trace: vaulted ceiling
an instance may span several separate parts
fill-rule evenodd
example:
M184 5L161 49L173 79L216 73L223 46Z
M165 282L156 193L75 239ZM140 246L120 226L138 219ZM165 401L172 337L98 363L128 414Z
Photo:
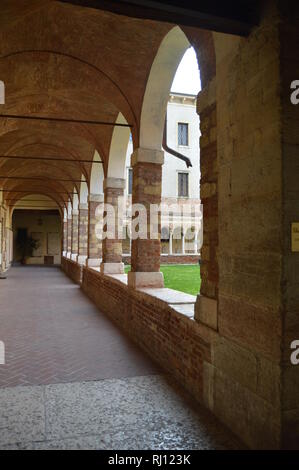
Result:
M140 116L145 89L152 63L163 38L174 25L169 23L128 17L101 10L50 0L2 0L0 7L0 78L6 85L6 102L0 108L0 186L9 191L4 193L6 197L16 197L23 192L40 192L55 195L55 199L65 203L75 188L79 189L82 176L89 182L92 161L96 150L102 158L105 173L107 169L113 126L81 122L90 121L114 123L121 112L132 129L134 145L138 145ZM186 27L186 32L191 42L198 40L198 30ZM23 117L43 117L69 120L73 121L27 119ZM8 156L25 158L3 158Z

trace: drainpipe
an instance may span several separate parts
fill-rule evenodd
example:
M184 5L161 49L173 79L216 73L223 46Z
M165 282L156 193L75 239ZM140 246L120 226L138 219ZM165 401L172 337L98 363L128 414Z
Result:
M179 159L184 161L186 164L187 168L192 167L192 164L189 158L180 153L175 150L171 148L167 145L167 111L166 111L164 128L163 135L162 148L168 153Z

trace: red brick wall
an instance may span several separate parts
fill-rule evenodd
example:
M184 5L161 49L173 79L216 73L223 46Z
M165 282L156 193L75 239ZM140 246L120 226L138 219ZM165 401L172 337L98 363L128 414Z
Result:
M155 204L159 205L161 202L162 165L139 162L133 166L133 185L132 204L141 204L147 209L147 239L140 239L132 240L132 247L131 251L132 261L132 271L137 272L158 272L160 268L160 256L161 246L160 239L151 239L150 232L150 205ZM159 222L158 234L160 232L160 220Z

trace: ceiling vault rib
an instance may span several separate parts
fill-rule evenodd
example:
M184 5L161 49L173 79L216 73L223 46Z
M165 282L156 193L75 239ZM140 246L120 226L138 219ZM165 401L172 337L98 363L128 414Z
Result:
M0 192L6 193L22 193L31 194L32 192L32 190L23 190L5 189L0 189ZM78 193L76 192L58 192L54 191L53 194L58 195L78 195ZM34 192L39 193L39 191L38 189L34 189Z
M4 114L0 114L0 118L7 119L15 119L32 120L36 120L52 122L59 122L84 124L93 125L98 125L118 127L127 127L132 128L135 127L131 124L120 123L114 122L114 123L106 121L81 120L72 119L64 118L44 117L42 116L26 116L22 115Z
M101 161L86 160L68 159L57 157L34 157L26 156L6 155L0 155L0 159L19 159L28 160L49 161L56 161L60 162L81 163L87 163L91 164L95 163L99 164L103 164L103 162Z

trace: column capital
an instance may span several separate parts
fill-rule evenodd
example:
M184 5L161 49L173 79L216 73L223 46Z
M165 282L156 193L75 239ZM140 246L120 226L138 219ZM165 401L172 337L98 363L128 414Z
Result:
M79 210L77 209L73 209L72 214L72 216L78 216L79 214Z
M125 189L126 185L126 180L122 178L106 177L103 182L103 186L104 190L108 188L113 189Z
M89 194L88 201L91 202L100 202L98 203L104 202L104 194Z
M131 158L131 166L133 166L137 164L138 163L150 163L159 165L163 165L164 161L164 151L160 150L142 148L138 148L132 153Z
M82 210L88 210L88 204L86 203L82 203L80 204L79 205L79 211Z

